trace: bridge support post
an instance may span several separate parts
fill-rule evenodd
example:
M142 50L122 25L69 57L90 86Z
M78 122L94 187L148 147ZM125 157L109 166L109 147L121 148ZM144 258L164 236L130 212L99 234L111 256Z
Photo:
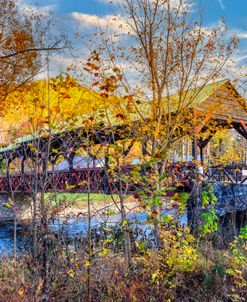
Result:
M23 192L24 188L24 180L25 174L24 176L25 170L25 159L27 159L23 156L21 159L21 189Z
M107 194L108 193L109 183L108 171L109 167L109 160L108 156L105 156L104 163L105 168L104 171L104 180L103 189L105 194Z
M73 184L72 175L74 168L74 162L75 152L73 151L69 151L66 157L67 162L68 160L69 168L69 176L68 181L71 186Z
M144 140L142 142L142 156L144 157L148 155L147 146L147 142L148 141ZM142 175L146 175L146 168L144 164L144 167L142 163L141 173Z
M45 190L44 189L46 179L47 167L47 161L46 154L47 153L43 152L41 154L41 191Z
M206 139L204 140L200 138L199 140L196 136L193 138L192 145L192 156L193 160L198 160L200 159L202 166L204 163L204 151L206 147L212 138L212 136L210 136Z
M21 174L23 177L25 170L25 159L23 156L21 159Z
M9 159L11 158L7 159L6 173L7 183L7 187L9 191L11 191L11 187L10 176L10 167L11 159Z
M204 148L201 146L199 146L200 154L200 159L202 166L204 163Z
M196 136L194 136L192 140L192 160L198 160L198 154L199 156L198 149L198 140Z

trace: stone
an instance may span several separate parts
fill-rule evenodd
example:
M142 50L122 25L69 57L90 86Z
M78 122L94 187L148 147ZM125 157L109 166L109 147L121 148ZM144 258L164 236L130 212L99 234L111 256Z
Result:
M31 219L32 215L32 199L30 195L31 194L23 193L15 193L14 196L13 205L9 206L11 207L6 207L5 204L9 203L10 198L12 201L12 198L10 194L1 194L0 197L0 223L2 224L14 221L14 219L16 214L17 221L23 220L27 220Z

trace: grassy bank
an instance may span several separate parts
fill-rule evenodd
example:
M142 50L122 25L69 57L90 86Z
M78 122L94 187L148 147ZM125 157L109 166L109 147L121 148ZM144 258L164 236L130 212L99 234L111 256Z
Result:
M54 193L56 194L50 193L46 193L44 198L48 201L51 201L51 205L55 206L55 205L64 203L64 202L68 203L72 205L81 206L86 206L87 204L88 199L88 195L84 193ZM113 197L116 202L118 199L116 195L114 196L102 194L96 194L90 193L90 201L95 205L101 205L107 203L113 202Z

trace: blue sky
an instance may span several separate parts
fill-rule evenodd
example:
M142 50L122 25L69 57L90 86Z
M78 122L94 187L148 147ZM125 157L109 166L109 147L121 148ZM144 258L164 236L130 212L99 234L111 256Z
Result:
M109 23L109 19L114 10L114 5L108 3L108 0L18 0L25 6L40 10L50 10L54 12L57 19L59 19L64 25L64 30L70 32L78 32L84 35L89 35L95 31L95 27L99 24L104 26L105 24ZM241 60L238 62L243 65L247 62L247 0L189 0L197 4L193 9L195 14L198 14L198 3L201 3L204 21L204 26L212 26L218 23L224 15L224 17L230 31L238 34L241 39L240 48ZM57 63L64 66L70 62L63 58L57 58ZM118 0L111 0L117 2Z
M214 22L223 16L225 17L226 21L229 25L229 27L234 27L247 30L246 29L247 23L247 1L245 0L201 0L202 6L203 8L204 6L205 17L205 21L208 22Z
M224 15L230 27L235 27L240 28L247 29L247 0L200 0L202 8L204 9L205 22L210 23L215 22ZM58 13L65 14L63 13L69 14L73 12L79 12L89 14L93 14L101 16L111 13L113 5L109 5L106 0L27 0L23 2L41 7L49 5L52 5L57 12Z

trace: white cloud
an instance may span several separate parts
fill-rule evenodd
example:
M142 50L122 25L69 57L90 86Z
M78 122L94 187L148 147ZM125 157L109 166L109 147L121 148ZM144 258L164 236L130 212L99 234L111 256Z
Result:
M121 0L95 0L100 3L113 4L118 4L124 2Z
M230 36L231 35L234 35L238 37L240 39L247 39L247 31L241 30L243 29L235 28L231 28L231 30L230 28L228 32Z
M92 29L99 28L103 30L108 29L110 32L120 34L126 34L132 31L130 27L124 19L124 15L106 15L102 17L98 16L95 14L89 14L77 12L73 12L71 15L73 19L79 23L82 30L83 29L88 28ZM186 10L192 10L193 6L193 0L170 0L172 7L177 8L182 3L181 11L185 9ZM123 4L123 0L95 0L101 3L108 3L112 2L114 4ZM151 1L160 1L160 9L162 9L162 4L166 5L163 0L148 0Z
M176 9L179 7L180 12L185 11L192 11L195 3L193 2L196 0L170 0L170 7ZM95 0L100 3L107 4L119 5L124 4L124 1L126 0ZM157 2L158 1L158 5L161 10L163 6L164 7L167 8L167 1L162 0L147 0L156 4ZM216 0L219 1L223 1L221 0ZM135 2L134 3L135 5Z
M39 5L31 4L30 2L23 0L18 0L17 4L19 8L23 13L28 14L40 15L41 14L44 16L48 16L51 12L55 10L56 6L56 5L55 1L53 4L45 5L37 6Z
M192 0L174 0L170 0L170 4L175 6L175 5L177 6L182 1L184 2L184 6L190 5L192 4ZM113 4L121 4L125 2L122 0L95 0L100 3ZM164 0L158 0L161 5L163 1L164 3ZM154 2L154 4L157 0L148 0L151 2ZM223 0L219 0L217 1L221 1Z
M130 27L128 25L120 16L109 15L103 16L105 17L100 17L96 15L85 14L83 13L74 12L73 14L72 12L72 18L78 22L80 24L81 28L88 28L92 29L99 28L103 30L108 29L116 33L127 33L131 31Z
M241 39L247 39L247 32L241 32L237 33L237 36Z
M223 11L224 9L225 11L226 7L223 2L223 0L217 0L220 5Z

